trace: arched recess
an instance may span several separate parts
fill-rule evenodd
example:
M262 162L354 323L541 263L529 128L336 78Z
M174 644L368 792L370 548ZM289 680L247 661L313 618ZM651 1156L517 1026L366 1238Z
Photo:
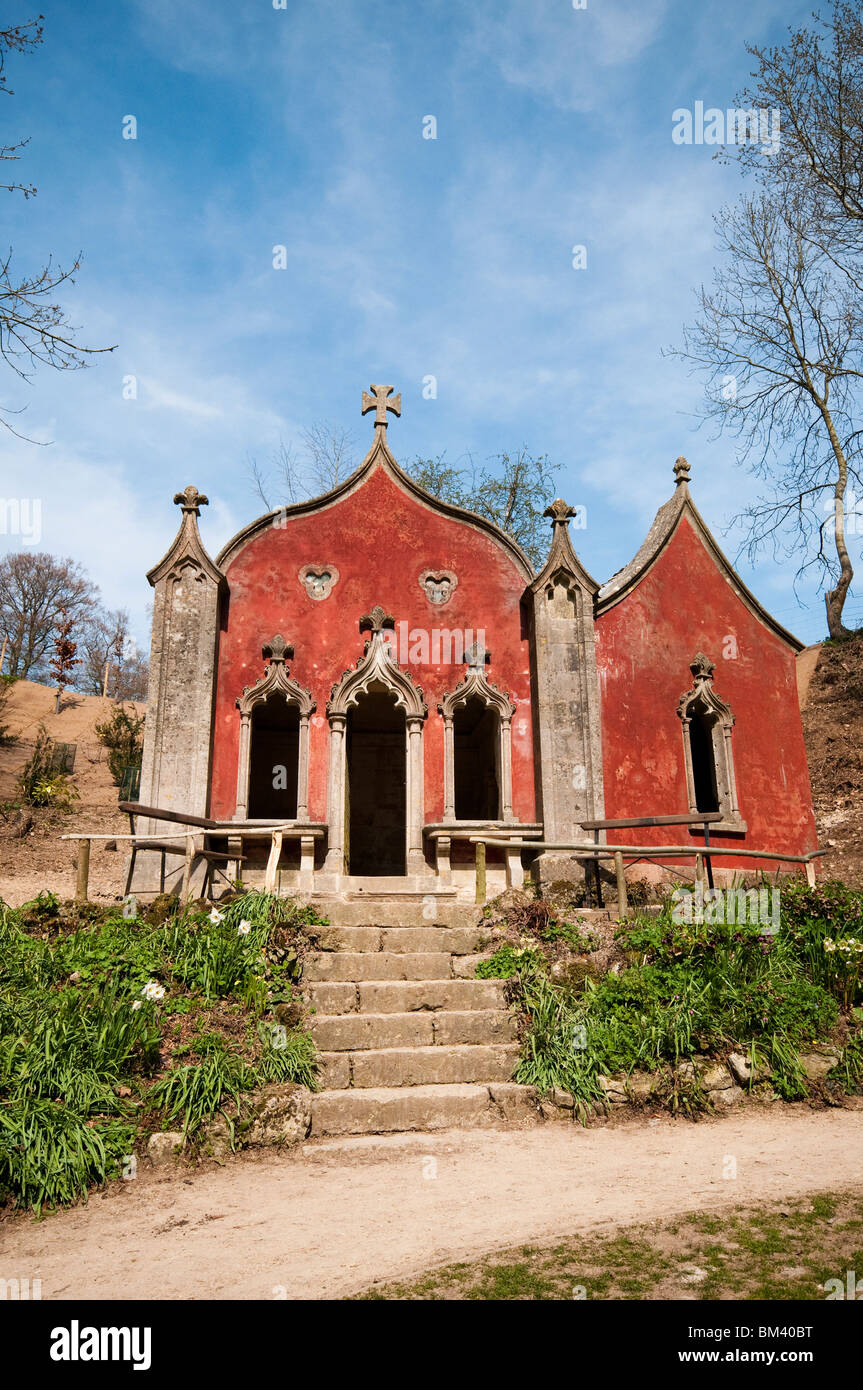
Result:
M359 630L369 632L362 659L333 686L327 708L330 731L328 810L328 852L326 866L330 872L344 873L345 865L346 793L347 788L346 737L348 715L365 695L387 693L397 709L404 711L406 730L405 844L407 873L423 873L426 868L422 843L424 808L424 785L422 729L428 712L421 688L414 684L409 674L397 665L390 646L389 635L396 621L378 605L360 619Z
M245 820L249 817L250 794L253 754L253 721L256 713L270 700L284 702L290 711L296 710L297 729L296 788L295 818L299 821L308 821L309 729L309 719L317 706L310 693L290 677L287 661L293 658L294 650L279 633L262 648L262 655L269 663L265 674L252 686L247 686L235 703L241 715L238 767L236 820ZM286 815L275 819L294 819Z
M745 831L746 827L739 811L732 745L732 734L735 718L729 706L713 690L713 673L716 666L700 651L689 665L695 683L680 699L677 712L682 724L688 802L690 813L720 811L722 820L712 826L712 830Z
M445 744L445 776L444 821L454 822L458 819L490 819L513 822L511 747L511 723L516 707L512 699L487 680L485 666L490 660L490 653L476 643L465 655L468 673L455 689L445 695L438 708L444 720ZM483 706L496 724L493 741L498 804L498 814L492 817L458 817L457 792L458 776L456 738L456 719L458 712Z

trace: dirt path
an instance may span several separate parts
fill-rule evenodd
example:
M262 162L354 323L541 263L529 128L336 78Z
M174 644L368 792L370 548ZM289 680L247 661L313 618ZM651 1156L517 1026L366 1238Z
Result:
M151 1171L90 1200L89 1206L53 1215L41 1223L15 1217L0 1228L0 1276L41 1278L43 1298L199 1299L332 1298L445 1262L526 1240L538 1241L609 1223L626 1224L686 1211L863 1185L863 1111L811 1111L779 1106L697 1124L669 1119L589 1130L561 1122L525 1131L475 1131L318 1143L282 1157L238 1158L219 1170L166 1176ZM730 1156L738 1164L735 1181L723 1176Z

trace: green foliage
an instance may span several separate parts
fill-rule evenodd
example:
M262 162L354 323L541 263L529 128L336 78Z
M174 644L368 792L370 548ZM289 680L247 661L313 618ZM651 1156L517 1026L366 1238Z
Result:
M544 513L555 492L555 480L560 465L551 463L547 456L532 457L524 446L513 453L503 453L495 457L492 467L456 468L444 462L443 455L436 459L415 459L408 470L417 482L435 497L485 517L514 538L538 569L547 556L551 538L549 524Z
M57 771L55 746L44 725L39 726L33 752L19 776L18 785L22 798L29 805L40 807L53 806L65 811L70 810L72 804L79 796L73 780L64 773Z
M120 785L127 768L140 764L143 750L143 733L145 722L145 714L138 715L132 707L128 709L121 704L116 704L109 719L95 725L95 732L99 740L108 751L108 766L116 785Z
M516 948L507 942L489 959L479 963L475 970L475 978L511 978L521 971L540 968L544 962L541 953L529 947Z
M238 896L213 915L200 911L147 919L94 908L70 910L47 892L15 911L0 903L0 1197L37 1209L80 1199L92 1185L116 1176L121 1158L131 1153L143 1116L167 1126L179 1122L189 1136L228 1105L239 1108L245 1095L267 1081L292 1081L314 1088L317 1059L312 1037L296 1028L286 1028L260 1017L290 996L299 971L301 938L319 921L311 911L261 892ZM217 1031L220 1019L246 1011L251 1015L244 1047ZM169 1065L164 1041L205 1013L213 1024L175 1048Z
M164 1113L168 1126L181 1121L184 1135L195 1132L218 1112L222 1111L228 1099L239 1103L242 1092L254 1086L255 1076L237 1049L227 1046L222 1039L216 1038L202 1049L203 1054L198 1061L177 1067L151 1089L148 1098L153 1106Z
M642 1069L667 1072L669 1100L688 1108L705 1104L702 1095L682 1095L674 1067L698 1053L724 1057L732 1050L747 1052L763 1074L768 1069L776 1092L789 1099L807 1094L800 1056L813 1042L831 1037L839 1021L839 1004L850 1010L847 977L840 988L826 957L840 954L850 918L854 923L863 896L835 885L825 894L790 891L776 935L757 925L709 924L689 925L674 922L669 905L662 913L624 924L617 936L629 966L598 978L587 974L579 991L566 979L554 980L530 949L518 954L506 946L486 965L486 973L512 978L519 999L530 1020L516 1079L544 1090L555 1087L572 1092L583 1113L600 1094L598 1075ZM863 1032L857 1025L847 1043L838 1072L847 1090L858 1084L863 1068ZM836 948L824 951L824 939Z

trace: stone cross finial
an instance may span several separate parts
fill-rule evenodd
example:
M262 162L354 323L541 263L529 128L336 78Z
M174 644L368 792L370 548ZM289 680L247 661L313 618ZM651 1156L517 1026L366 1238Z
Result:
M199 515L200 506L208 504L208 497L198 492L194 485L189 485L181 492L176 493L173 499L174 504L181 505L184 515L191 513Z
M359 626L360 631L369 630L375 635L385 629L394 629L395 621L393 617L387 614L383 607L376 605L369 614L362 615Z
M271 640L262 647L262 655L265 659L269 659L271 665L280 665L294 657L294 647L290 644L286 644L281 634L276 634Z
M576 509L570 506L562 499L558 498L544 511L543 515L553 519L554 526L564 525L568 526L570 521L576 514Z
M674 473L677 486L690 481L690 466L687 460L681 456L676 461L674 467Z
M391 396L394 389L392 385L372 385L370 387L371 395L363 389L362 396L362 416L376 408L375 427L385 429L388 423L387 418L387 410L400 417L401 411L401 393Z
M464 654L464 661L471 671L476 671L482 674L486 665L491 661L491 654L481 642L475 641L469 649Z

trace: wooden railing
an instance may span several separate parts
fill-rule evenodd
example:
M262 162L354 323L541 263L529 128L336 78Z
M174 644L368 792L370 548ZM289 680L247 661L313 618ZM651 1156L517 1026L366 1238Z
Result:
M270 838L270 848L265 877L265 890L274 892L283 843L286 838L299 839L301 848L301 870L310 873L313 866L314 843L324 835L324 825L293 821L266 825L259 822L237 821L226 822L167 809L147 806L134 802L119 802L120 809L129 814L130 834L108 834L82 833L62 835L62 839L78 842L75 901L88 902L90 853L91 841L119 841L128 843L131 851L124 892L125 897L130 893L138 852L154 851L166 855L182 855L184 859L180 898L184 904L189 900L193 870L198 862L204 861L209 873L218 872L230 883L227 868L246 862L246 856L229 842L233 839L243 842L247 838ZM136 832L136 817L183 826L182 831L145 835ZM214 849L206 842L212 838L227 838L229 843L224 849Z
M629 912L624 860L632 860L695 857L695 880L703 883L705 875L705 860L717 855L757 859L781 863L796 863L804 866L809 886L815 885L814 860L826 854L827 850L815 850L803 855L791 855L783 852L745 848L710 846L708 824L722 817L713 812L708 818L703 813L696 816L648 817L609 821L583 822L583 826L596 832L593 843L571 842L497 840L490 836L470 838L475 847L476 902L484 902L486 898L486 846L493 846L565 853L587 861L609 858L614 859L618 896L618 911L623 918ZM651 846L600 844L597 836L601 829L640 827L655 825L700 824L705 823L705 846L682 845ZM709 874L709 886L713 886L712 870Z

